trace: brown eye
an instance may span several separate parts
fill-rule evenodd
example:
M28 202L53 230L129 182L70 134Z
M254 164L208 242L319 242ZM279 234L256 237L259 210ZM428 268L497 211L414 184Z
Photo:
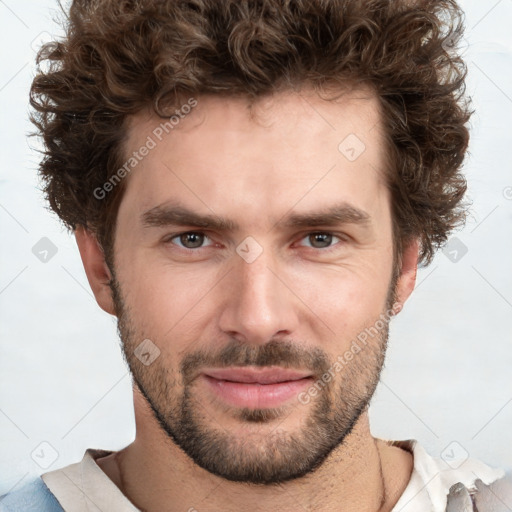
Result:
M174 236L171 240L173 240L177 245L186 249L193 249L202 247L204 242L209 238L205 234L198 232L188 232L178 235Z

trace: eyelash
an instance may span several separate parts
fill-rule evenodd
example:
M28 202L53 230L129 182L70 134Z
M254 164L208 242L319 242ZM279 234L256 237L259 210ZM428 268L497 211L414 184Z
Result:
M187 234L195 234L204 235L208 239L212 240L207 234L201 231L185 231L167 236L164 240L165 244L173 243L172 240L173 240ZM321 234L324 235L330 235L335 238L339 239L340 243L346 241L346 236L340 235L327 231L312 231L304 234L300 240L302 240L309 237L309 236ZM317 248L309 246L302 246L315 250L320 251L324 253L329 253L337 248L339 242L325 248ZM177 246L181 250L189 252L197 252L202 249L204 249L209 246L203 246L195 248L187 248L176 244L172 244ZM210 245L216 245L214 243Z

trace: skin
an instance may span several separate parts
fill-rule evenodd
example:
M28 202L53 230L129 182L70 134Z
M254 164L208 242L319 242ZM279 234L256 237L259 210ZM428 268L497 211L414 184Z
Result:
M120 329L129 366L161 409L171 408L183 391L179 365L190 352L216 354L233 339L244 348L261 351L270 340L288 342L305 353L321 352L331 362L344 353L362 330L372 325L387 308L393 272L393 248L390 195L383 174L385 156L378 101L369 91L352 91L331 102L321 98L312 90L283 92L257 102L251 110L244 98L197 97L198 106L140 162L128 178L118 214L114 251L115 278L123 305L124 328ZM133 444L96 462L140 510L256 511L337 510L390 511L408 483L412 469L412 455L371 436L366 407L342 441L335 446L316 469L303 476L270 485L231 481L196 464L162 429L136 382L133 386L137 436ZM274 433L280 431L285 440L301 434L321 397L315 395L307 405L292 399L269 420L256 423L243 420L240 411L217 400L198 377L191 385L192 401L204 429L217 429L247 458L260 456L259 447L269 447ZM89 281L99 306L110 314L121 316L109 284L113 275L93 234L79 227L75 235ZM199 214L216 214L238 223L236 231L208 231L191 225L144 228L140 215L156 206L177 201ZM325 392L332 398L348 386L361 397L381 370L372 356L385 351L386 335L382 334L337 373ZM342 201L368 214L367 223L345 222L321 226L285 227L281 220L288 214L317 212ZM400 310L415 286L419 243L413 242L405 247L394 295ZM126 155L141 146L162 120L146 111L130 119ZM161 353L147 368L133 358L133 349L145 338L153 341ZM352 163L337 148L349 134L355 134L367 147ZM209 235L201 249L183 249L171 235L193 231ZM264 251L249 264L234 249L250 235ZM321 232L336 235L328 249L315 247L309 234ZM159 397L163 379L172 393Z

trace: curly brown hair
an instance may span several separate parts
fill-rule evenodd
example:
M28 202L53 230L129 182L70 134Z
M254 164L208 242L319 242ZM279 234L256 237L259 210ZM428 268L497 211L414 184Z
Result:
M96 235L109 261L112 251L117 212L126 184L124 179L105 199L98 199L93 191L110 179L123 163L123 142L127 134L127 117L149 107L164 118L182 97L204 94L243 95L251 101L272 93L308 85L319 91L332 83L341 89L369 85L379 98L389 154L387 179L392 195L393 228L398 256L407 242L418 238L421 243L420 261L427 265L453 229L465 220L465 206L462 201L467 185L461 170L469 138L467 123L471 114L465 91L466 65L455 49L463 28L463 14L455 0L74 0L65 22L66 36L62 41L46 44L38 54L38 64L45 63L45 72L40 67L31 87L32 120L45 141L45 153L39 169L48 203L70 230L84 225Z

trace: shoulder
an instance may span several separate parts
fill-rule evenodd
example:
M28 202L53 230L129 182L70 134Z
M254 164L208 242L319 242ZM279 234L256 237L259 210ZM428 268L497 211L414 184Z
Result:
M501 500L511 506L510 476L506 479L504 470L491 467L479 460L467 457L457 458L458 452L454 449L442 452L441 457L430 456L426 451L416 440L411 439L403 441L393 441L389 443L413 453L414 465L409 483L393 510L405 512L413 511L456 512L467 510L482 512L509 512L512 508L499 508L495 501Z
M62 512L63 509L40 477L36 477L26 484L20 489L14 492L9 493L0 497L0 512Z
M473 510L476 512L509 512L512 508L512 472L509 471L504 477L500 478L489 484L486 484L479 479L475 481L473 486L467 487L460 483L453 485L448 496L447 512L455 512L461 510Z

